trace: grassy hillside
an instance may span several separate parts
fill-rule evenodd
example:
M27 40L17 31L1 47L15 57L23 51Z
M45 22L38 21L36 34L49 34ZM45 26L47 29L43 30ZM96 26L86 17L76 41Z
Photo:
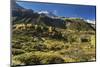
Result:
M71 19L72 18L68 18L64 19L66 23L66 26L68 29L81 31L90 31L88 30L92 31L90 30L95 30L90 24L85 21L84 20L84 19L77 18Z
M67 28L63 29L64 28L58 28L50 26L49 26L42 24L31 24L33 23L25 24L21 23L19 24L14 24L12 30L12 61L12 65L29 65L34 64L32 65L41 64L48 64L59 63L74 62L95 61L95 31L91 30L83 30L79 31Z

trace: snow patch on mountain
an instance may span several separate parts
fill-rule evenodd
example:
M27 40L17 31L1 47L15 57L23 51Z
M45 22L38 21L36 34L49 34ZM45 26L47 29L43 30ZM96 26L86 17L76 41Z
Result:
M44 11L38 11L38 14L44 14L50 17L55 17L56 15L52 12L48 11L44 10L46 11L42 10Z
M86 20L86 22L93 24L95 24L96 21L90 20Z

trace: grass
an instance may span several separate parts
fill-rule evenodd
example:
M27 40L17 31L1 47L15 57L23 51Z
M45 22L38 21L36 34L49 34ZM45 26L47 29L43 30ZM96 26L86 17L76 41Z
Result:
M61 34L59 35L55 35L58 37L62 35L64 35L60 38L52 37L52 36L48 34L43 34L43 32L40 32L36 34L41 34L37 36L33 35L37 30L35 29L31 29L33 30L30 30L26 31L28 30L21 31L19 30L13 31L12 40L12 65L29 65L33 64L31 65L42 64L46 64L63 63L72 62L89 61L94 61L95 59L95 33L92 31L79 31L81 32L74 31L73 33L73 30L69 32L68 31L70 30L64 29L59 29L58 28L57 33L61 32ZM84 37L86 40L88 36L89 38L89 40L85 42L85 41L83 42L81 41L81 37ZM47 36L42 37L41 35L47 35ZM45 30L46 33L47 33L49 32ZM89 33L92 32L92 34Z

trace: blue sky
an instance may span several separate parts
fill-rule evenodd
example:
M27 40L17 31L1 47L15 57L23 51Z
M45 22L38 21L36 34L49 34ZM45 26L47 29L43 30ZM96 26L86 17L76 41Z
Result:
M83 5L79 5L65 4L67 5L63 4L58 4L50 3L52 4L46 3L41 3L37 2L39 3L35 2L17 2L19 5L25 8L34 10L35 11L40 11L40 10L44 11L48 11L52 12L58 16L72 17L77 17L90 20L95 20L96 19L95 15L96 11L96 7L94 6Z

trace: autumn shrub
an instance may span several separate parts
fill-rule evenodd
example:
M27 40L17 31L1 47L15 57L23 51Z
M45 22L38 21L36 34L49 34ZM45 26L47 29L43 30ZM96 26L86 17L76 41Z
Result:
M26 64L24 65L33 64L40 64L40 60L39 59L36 55L29 53L24 53L26 54L19 55L14 57L15 62L16 61L21 61L19 62Z
M29 42L25 43L25 45L21 48L24 50L28 52L35 51L44 51L46 49L46 45L42 43L36 42Z
M79 57L80 61L84 62L85 61L92 61L90 60L94 57L95 59L94 55L89 54L85 54Z
M55 45L51 46L51 50L59 50L63 49L64 45L60 44L53 44Z
M56 41L52 41L48 40L48 42L44 45L47 45L47 49L50 50L54 50L54 51L63 49L64 47L64 46L63 42Z
M37 51L42 51L46 49L46 45L42 43L37 43L34 45L34 49L39 50Z
M28 52L36 50L34 48L35 43L31 42L27 42L22 44L24 44L22 47L22 49Z
M74 34L75 35L71 34L68 34L68 42L70 43L77 42L77 40L78 36Z
M12 49L12 54L15 55L21 54L25 52L24 50L20 49Z
M47 62L50 64L60 63L64 63L64 59L58 56L52 56L52 55L48 58Z
M23 45L19 42L15 42L17 43L12 43L12 48L21 49Z
M24 65L29 65L34 64L32 65L41 64L48 64L59 63L63 63L64 61L64 59L59 55L58 55L51 53L47 52L49 53L39 52L35 52L37 53L33 52L35 53L30 52L32 53L27 53L15 56L13 59L16 61L21 61L19 62L26 64Z

